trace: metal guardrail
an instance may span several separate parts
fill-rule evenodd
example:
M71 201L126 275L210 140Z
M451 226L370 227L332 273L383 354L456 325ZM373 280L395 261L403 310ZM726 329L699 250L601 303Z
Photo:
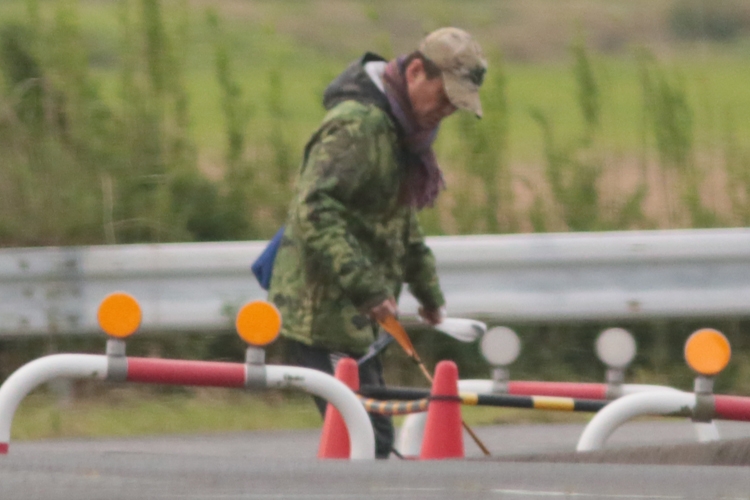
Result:
M438 260L439 273L451 316L477 316L503 321L616 320L621 319L750 316L750 229L732 229L493 235L427 238ZM97 333L96 310L103 297L116 290L126 291L139 299L143 309L142 332L169 331L231 331L235 311L248 300L265 298L265 293L258 285L248 268L265 246L265 242L230 242L218 243L160 244L87 247L21 248L0 250L0 337L32 335ZM408 316L416 311L417 302L406 292L399 305Z

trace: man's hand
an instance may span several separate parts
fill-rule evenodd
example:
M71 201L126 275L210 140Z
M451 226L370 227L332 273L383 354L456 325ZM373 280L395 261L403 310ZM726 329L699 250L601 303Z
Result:
M398 317L398 309L397 304L394 298L388 298L379 304L373 307L368 313L370 317L376 321L380 322L389 316Z
M420 306L418 312L421 318L427 323L432 326L439 324L443 320L444 316L444 308L431 309L427 309Z

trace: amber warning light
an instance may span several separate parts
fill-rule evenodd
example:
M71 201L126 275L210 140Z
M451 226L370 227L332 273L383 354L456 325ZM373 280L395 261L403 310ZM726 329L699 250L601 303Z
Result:
M268 302L259 300L245 304L238 313L236 319L236 329L239 336L247 343L256 346L264 346L274 341L278 336L281 326L281 315L276 307Z
M684 354L687 363L693 370L702 375L707 376L712 376L717 374L723 370L727 365L731 356L731 348L729 342L723 334L716 330L708 328L704 328L693 333L686 342Z
M142 312L140 306L135 298L126 293L121 292L117 292L109 295L102 301L99 307L97 317L99 325L104 332L113 337L123 339L130 336L137 331L141 323L142 317Z

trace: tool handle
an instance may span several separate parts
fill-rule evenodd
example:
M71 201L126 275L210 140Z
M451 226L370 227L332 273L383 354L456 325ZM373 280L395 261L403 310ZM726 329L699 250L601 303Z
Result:
M419 367L426 378L430 383L431 385L433 382L433 378L429 372L426 368L424 364L420 359L419 361L417 361Z

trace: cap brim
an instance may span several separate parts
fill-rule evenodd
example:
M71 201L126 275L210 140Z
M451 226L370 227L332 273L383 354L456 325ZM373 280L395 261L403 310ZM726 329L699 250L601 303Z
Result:
M481 118L483 113L479 93L479 87L465 79L448 72L443 72L443 83L447 97L456 108L470 111L474 113L477 117Z

